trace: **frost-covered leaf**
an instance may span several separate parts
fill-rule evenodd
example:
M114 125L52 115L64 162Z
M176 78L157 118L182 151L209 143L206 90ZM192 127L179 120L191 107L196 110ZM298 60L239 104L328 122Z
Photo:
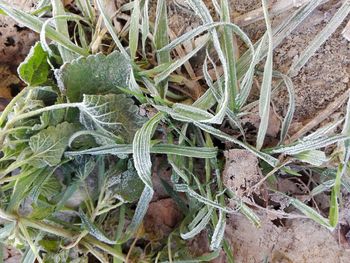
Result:
M33 166L43 167L47 165L52 166L59 164L61 160L63 154L65 150L68 145L69 138L76 130L76 125L65 122L60 124L55 127L51 126L46 129L41 131L35 135L31 137L29 141L29 145L34 154L30 158Z
M15 226L15 223L14 222L10 222L2 226L2 228L0 230L0 240L3 240L9 236L10 236Z
M140 197L144 187L143 183L139 177L131 161L128 164L128 170L122 173L117 175L113 174L113 170L110 170L111 176L107 182L108 190L111 194L117 198L127 202L133 202L137 201Z
M43 113L40 117L40 119L41 123L33 126L32 130L40 130L45 128L49 126L55 126L60 123L64 120L65 114L66 111L63 109L56 109L58 110L47 111Z
M320 166L326 162L327 162L327 158L325 153L323 151L317 150L308 150L295 155L294 157L302 161L316 166Z
M144 122L144 118L139 115L138 108L134 103L132 99L127 97L123 94L109 94L107 95L84 95L82 104L79 108L81 113L80 116L80 122L89 130L93 130L98 131L110 136L114 136L119 135L127 141L131 141L133 139L134 135Z
M329 220L321 215L315 210L297 199L293 198L290 198L290 204L292 205L304 214L309 218L313 220L319 224L331 230L335 229L334 228L330 223Z
M81 217L83 227L87 230L88 230L90 234L99 240L105 243L113 245L114 244L116 244L116 242L112 240L105 236L105 234L92 222L82 210L80 210L79 213L80 219Z
M30 86L35 86L46 83L50 68L47 62L47 53L43 49L39 41L31 48L30 52L24 62L21 63L18 69L19 77Z
M127 88L130 76L131 66L128 60L119 52L116 51L106 56L102 54L93 55L86 57L82 57L71 62L63 65L60 69L55 71L55 74L60 88L67 96L70 102L77 102L83 100L83 94L91 94L98 95L96 94L120 93L118 87Z

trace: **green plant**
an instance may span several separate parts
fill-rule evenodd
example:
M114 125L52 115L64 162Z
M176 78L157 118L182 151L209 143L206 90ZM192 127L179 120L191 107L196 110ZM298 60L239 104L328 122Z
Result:
M215 22L206 5L200 0L189 0L193 12L202 20L202 25L170 41L165 0L157 1L155 24L150 23L148 11L149 0L135 1L125 5L123 10L130 11L130 18L124 29L128 34L119 35L105 9L105 1L95 0L96 6L86 0L75 1L79 11L78 15L65 10L60 1L41 1L32 15L13 8L0 1L0 10L40 34L40 39L17 71L28 86L9 104L0 117L0 139L2 156L0 160L1 207L0 218L4 221L0 236L24 251L24 262L69 262L77 251L83 254L79 259L83 261L89 252L101 262L121 262L131 255L123 254L122 247L132 248L128 241L136 241L142 231L142 221L154 194L152 179L152 153L165 155L172 168L172 186L164 185L171 197L179 204L183 201L178 193L186 193L186 204L181 206L185 218L162 245L152 245L134 260L138 262L170 261L195 262L209 261L217 256L222 246L232 263L232 252L224 236L226 214L241 212L257 225L261 222L252 208L239 199L233 191L224 187L221 176L222 168L216 139L233 142L237 147L246 149L258 157L266 170L266 178L273 178L281 170L295 176L291 164L301 164L302 169L317 167L323 172L330 172L328 183L315 188L313 195L332 188L329 217L325 218L305 203L288 196L290 203L310 218L332 230L336 227L338 218L340 187L349 184L344 179L349 160L350 106L349 101L342 134L329 136L329 132L341 123L322 128L297 141L284 144L294 111L293 86L289 76L273 71L272 58L273 50L322 1L312 1L301 7L276 29L271 28L266 1L262 1L267 31L255 45L238 26L230 22L228 1L213 2L221 21ZM263 148L269 117L271 96L284 85L289 90L289 107L282 126L280 144L270 149ZM175 93L170 84L194 86L194 81L175 70L187 65L191 57L204 50L206 55L203 64L203 84L207 89L198 99L189 101L185 92ZM244 132L240 125L240 118L246 109L258 104L261 121L255 146L221 131L217 125L226 120L244 137ZM183 241L199 234L204 229L209 229L211 253L192 259ZM328 25L289 71L294 75L329 35L332 25ZM247 103L257 66L264 60L262 86L259 101ZM174 58L173 49L201 34L207 35L192 51L179 58ZM247 45L247 52L236 59L232 37L233 33ZM331 22L337 25L350 12L350 4L346 0ZM118 218L111 237L103 229L110 216ZM327 157L323 148L336 144L338 148L331 157ZM218 58L223 70L222 74L218 71L214 56ZM339 165L338 169L326 164L330 158ZM199 174L195 166L199 158L203 169ZM228 198L236 204L236 210L226 205ZM147 117L140 114L141 106L150 112ZM50 11L53 17L42 20L41 16ZM212 79L208 67L213 69L217 79ZM276 87L272 89L272 78L278 81ZM103 33L102 20L109 34ZM150 59L150 54L156 56L155 60ZM46 38L53 40L48 45Z

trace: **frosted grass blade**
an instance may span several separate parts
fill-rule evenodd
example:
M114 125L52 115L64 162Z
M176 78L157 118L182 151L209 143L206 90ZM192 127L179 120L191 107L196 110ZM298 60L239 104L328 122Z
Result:
M265 19L268 38L268 51L264 69L263 77L259 101L259 108L260 124L258 132L256 146L257 150L261 149L263 145L269 121L270 104L271 98L272 69L273 57L273 37L272 32L271 25L268 13L267 0L262 0Z
M136 58L139 36L139 29L140 9L140 4L139 0L134 0L133 5L133 9L131 15L131 19L129 31L129 44L131 60L134 61Z

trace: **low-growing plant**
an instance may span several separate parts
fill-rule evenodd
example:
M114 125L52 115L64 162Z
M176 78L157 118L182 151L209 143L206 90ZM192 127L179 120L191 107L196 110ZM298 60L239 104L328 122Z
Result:
M24 12L0 1L0 11L40 34L40 41L33 46L27 58L18 68L18 74L27 85L9 104L0 116L1 169L0 173L1 195L0 217L2 226L0 233L1 240L23 251L23 262L85 262L89 253L102 262L196 262L211 261L224 249L228 262L233 262L234 253L224 235L227 214L242 213L257 226L261 223L250 203L240 199L232 189L227 189L222 181L222 142L230 142L237 148L245 149L258 157L266 179L276 178L282 172L292 177L298 177L301 171L310 169L326 176L325 182L314 188L311 195L331 190L331 206L327 219L306 203L284 193L279 193L287 198L293 206L306 216L332 230L338 223L340 191L342 187L349 190L349 182L346 176L350 153L350 102L345 117L335 124L321 128L296 141L286 142L294 111L294 93L291 79L350 12L350 1L345 1L332 20L291 67L288 76L273 70L273 51L322 1L313 0L298 9L276 28L272 29L266 0L262 1L267 32L254 44L240 27L230 22L229 4L227 0L213 1L215 17L201 0L188 0L188 6L203 24L170 41L166 0L158 0L154 22L149 17L150 0L136 0L126 4L118 11L129 15L121 30L117 31L112 17L108 14L105 1L76 0L74 14L58 0L40 0L34 12ZM154 194L152 175L152 155L164 156L172 168L171 185L163 181L163 187L178 205L185 218L165 240L148 240L141 225ZM289 96L289 106L281 127L279 144L269 148L263 147L269 121L271 99L277 89L287 88ZM248 143L239 119L254 106L258 107L261 120L255 143ZM194 259L184 243L205 229L209 235L211 252ZM205 54L201 80L192 78L190 59L200 52ZM173 50L199 36L203 39L192 50L178 57ZM262 77L259 101L247 101L256 75ZM246 45L246 53L236 58L233 34ZM189 96L185 89L195 89L199 85L206 88L199 96ZM225 120L238 136L226 134L220 126ZM139 239L148 243L141 252L133 248ZM342 133L330 135L331 131L343 123ZM332 154L326 154L325 147L334 145ZM273 185L268 185L269 191L277 192ZM300 171L292 171L296 164Z

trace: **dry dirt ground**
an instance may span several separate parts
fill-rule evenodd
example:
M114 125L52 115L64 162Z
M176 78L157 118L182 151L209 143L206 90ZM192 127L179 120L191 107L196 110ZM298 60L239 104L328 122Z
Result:
M309 220L303 219L287 219L279 220L278 216L270 214L262 210L258 212L262 219L262 224L260 228L256 228L242 215L236 214L229 217L226 234L232 246L235 257L235 262L244 263L266 262L281 263L345 263L350 262L350 196L344 195L341 218L341 227L333 233ZM296 111L291 134L297 131L339 98L350 87L350 42L343 37L341 32L349 18L349 16L343 24L317 52L293 79L296 96ZM15 74L15 69L37 39L37 35L15 23L11 19L0 16L0 105L4 103L14 95L21 85L19 80ZM336 0L322 5L275 50L274 68L286 73L290 66L315 36L331 18L337 8L342 1ZM261 6L259 0L244 0L236 1L232 0L232 8L234 16L238 16ZM171 22L175 32L177 27L177 21L181 20L182 25L187 23L190 28L197 26L198 20L192 16L175 13L171 13ZM287 102L286 92L282 90L274 97L274 107L277 113L283 115L286 110ZM261 21L243 28L252 39L258 39L264 31L264 25ZM329 122L338 118L343 112L341 107L323 121ZM296 186L285 180L279 180L280 189L289 190ZM318 200L318 206L327 208L327 198ZM258 181L261 175L259 170L254 170L253 182ZM4 254L8 256L5 262L19 262L10 259L13 252L9 250ZM274 19L273 23L277 25L286 14L282 14ZM17 0L18 3L25 2L29 6L26 0ZM236 183L230 187L238 187ZM175 222L167 222L168 226ZM226 262L223 257L220 262ZM177 0L180 5L183 1ZM230 158L228 152L226 157Z

